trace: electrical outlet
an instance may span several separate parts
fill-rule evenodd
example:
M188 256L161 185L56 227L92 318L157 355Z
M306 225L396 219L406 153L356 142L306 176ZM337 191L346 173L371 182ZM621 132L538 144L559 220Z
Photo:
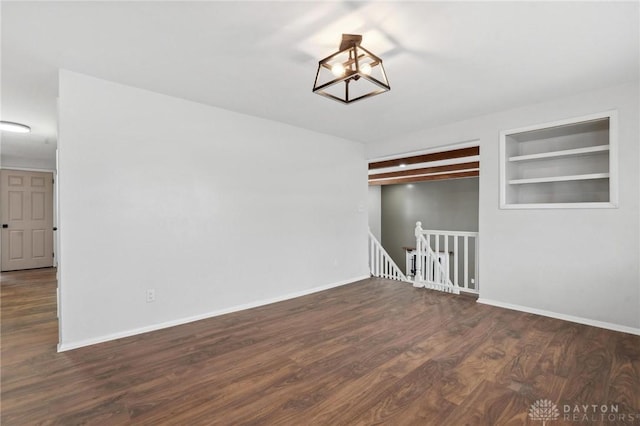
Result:
M146 292L146 302L149 303L154 302L155 300L155 289L147 289Z
M470 282L471 280L471 284L475 284L475 279L473 278L471 278Z

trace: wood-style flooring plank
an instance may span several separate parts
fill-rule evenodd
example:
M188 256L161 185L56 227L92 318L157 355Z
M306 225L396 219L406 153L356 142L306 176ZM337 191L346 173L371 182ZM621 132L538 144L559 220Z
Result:
M425 290L389 280L371 279L295 299L57 354L56 282L54 269L4 273L0 275L1 313L1 424L12 425L52 424L139 425L371 425L507 425L538 424L527 417L530 406L538 399L548 399L557 404L619 404L620 412L640 413L640 337L478 304L473 299Z

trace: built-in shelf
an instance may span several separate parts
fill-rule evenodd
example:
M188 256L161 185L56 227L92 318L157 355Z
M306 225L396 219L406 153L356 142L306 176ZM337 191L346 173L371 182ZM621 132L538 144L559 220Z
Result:
M524 161L528 161L542 159L564 157L586 155L596 153L609 151L611 145L607 144L605 145L601 145L589 147L556 151L525 155L521 155L509 157L509 161L513 162Z
M513 185L530 184L536 183L555 182L570 181L583 180L602 179L609 178L610 174L608 173L596 173L592 174L575 175L563 176L557 176L537 178L519 179L509 181L509 184Z
M592 115L505 131L501 132L500 199L502 208L578 208L615 207L617 203L617 160L616 156L617 118L615 110Z

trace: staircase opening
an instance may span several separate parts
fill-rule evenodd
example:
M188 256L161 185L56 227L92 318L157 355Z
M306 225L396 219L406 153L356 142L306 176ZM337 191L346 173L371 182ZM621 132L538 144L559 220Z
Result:
M477 141L446 148L379 159L369 162L369 223L372 236L377 239L393 263L398 265L406 280L418 287L424 287L458 294L465 292L476 296L479 292L478 243L479 147Z

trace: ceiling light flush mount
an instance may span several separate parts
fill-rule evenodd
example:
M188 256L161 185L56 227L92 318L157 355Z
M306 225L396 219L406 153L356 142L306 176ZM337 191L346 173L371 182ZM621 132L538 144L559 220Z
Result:
M27 133L31 131L30 127L26 125L18 123L6 121L0 121L0 130L18 133Z
M390 90L385 70L381 59L360 45L362 39L362 35L343 34L339 51L319 61L313 92L337 101L347 104L386 92Z

